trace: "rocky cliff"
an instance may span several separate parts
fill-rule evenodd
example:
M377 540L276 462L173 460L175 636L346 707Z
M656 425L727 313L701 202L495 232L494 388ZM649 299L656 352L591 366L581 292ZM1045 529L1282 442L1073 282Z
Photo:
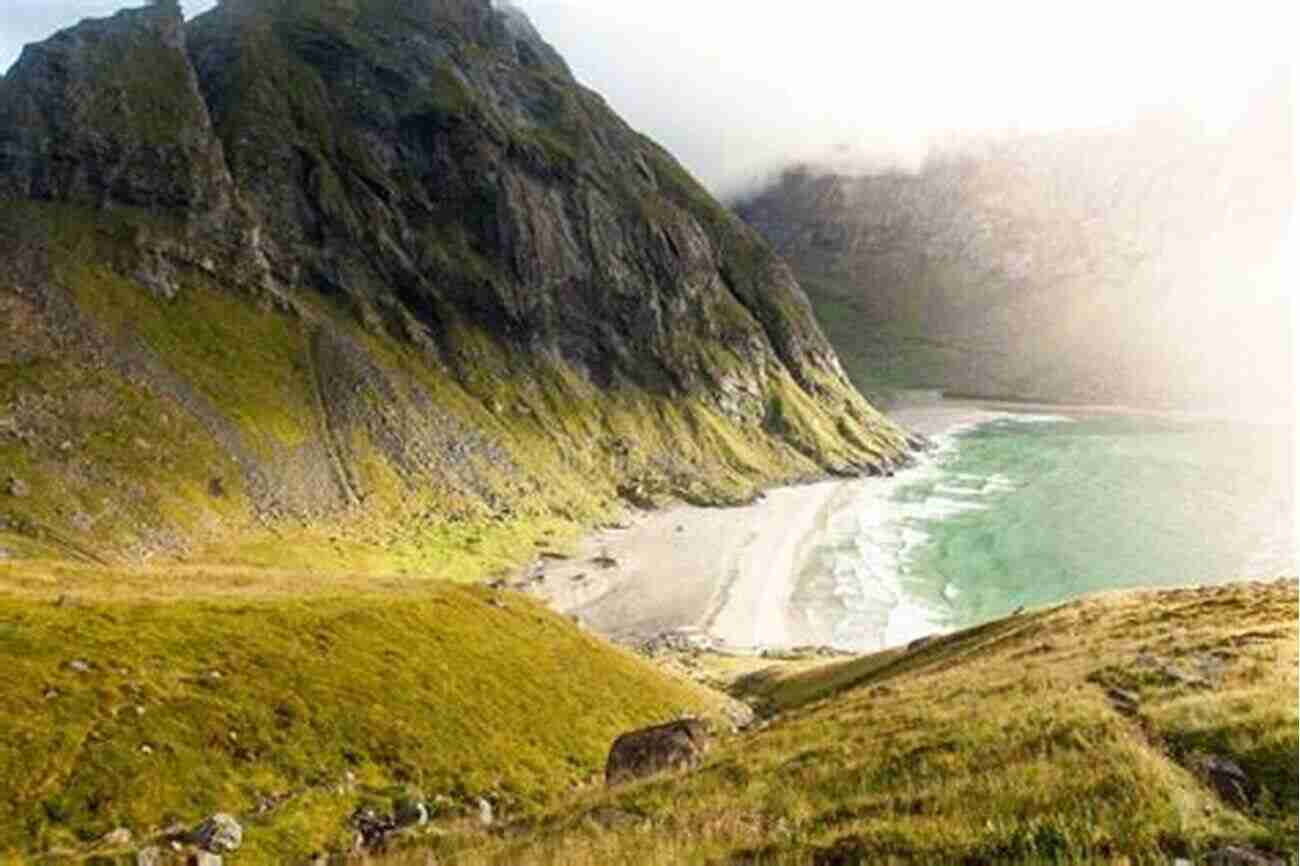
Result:
M798 166L738 206L741 213L791 261L858 384L870 391L922 385L986 395L1163 406L1287 405L1293 398L1289 294L1276 265L1290 214L1295 155L1290 126L1291 98L1284 79L1257 93L1249 111L1227 132L1211 131L1178 114L1153 112L1131 128L1017 136L970 142L936 152L919 172L844 176Z
M337 546L412 550L454 522L529 533L550 519L593 520L621 497L645 503L670 494L708 502L744 500L763 484L817 475L882 470L905 457L907 442L850 387L794 276L755 233L713 201L665 151L629 127L572 73L517 9L476 0L228 0L187 24L173 0L82 23L28 49L0 85L0 454L23 495L0 501L0 531L19 554L113 558L210 549L246 551L245 532L331 532Z

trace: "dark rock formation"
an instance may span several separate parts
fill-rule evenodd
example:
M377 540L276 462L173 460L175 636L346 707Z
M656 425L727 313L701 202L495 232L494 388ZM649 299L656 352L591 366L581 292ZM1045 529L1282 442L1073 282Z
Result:
M1258 787L1235 761L1221 756L1213 755L1201 755L1192 762L1193 771L1227 803L1238 809L1249 809L1258 791Z
M1287 859L1246 846L1232 845L1216 849L1207 854L1204 863L1208 866L1285 866Z
M667 771L694 768L711 746L706 724L698 720L688 719L624 734L614 741L606 765L606 784L615 785Z
M556 471L585 479L589 500L641 489L708 502L743 501L761 484L828 473L859 473L897 463L910 445L851 388L790 271L755 232L720 206L662 149L627 126L597 94L583 88L519 10L481 0L226 0L186 25L173 1L81 23L26 51L0 86L0 196L12 216L0 222L0 362L50 359L87 369L110 368L202 427L238 476L208 487L215 499L249 498L259 521L343 513L377 501L360 466L374 455L405 491L451 491L425 517L451 511L509 517L524 498L546 497ZM157 315L186 302L195 285L227 293L262 316L289 319L294 346L260 344L243 332L198 360L190 354L198 325L177 315L148 335L110 314L136 286L153 293ZM261 410L230 404L230 393L194 381L217 357L235 370L254 368L295 382L274 404L300 399L307 434L270 441L249 426ZM183 547L180 530L158 529L139 547Z
M142 9L125 10L110 18L84 21L39 44L28 46L0 88L0 197L49 199L98 206L112 204L210 213L228 208L233 190L220 145L212 129L186 49L186 34L178 5L160 2Z

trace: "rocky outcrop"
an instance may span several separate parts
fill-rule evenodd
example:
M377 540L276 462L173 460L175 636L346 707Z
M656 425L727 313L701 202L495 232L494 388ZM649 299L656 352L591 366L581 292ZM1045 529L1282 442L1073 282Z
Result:
M606 784L615 785L667 771L696 768L710 747L710 737L705 723L695 719L686 719L621 735L613 742L606 766Z
M1235 760L1218 755L1198 755L1191 761L1192 771L1225 802L1238 809L1249 809L1258 792L1258 787Z
M232 184L186 51L186 35L180 7L172 1L137 9L124 10L110 18L86 20L44 42L29 46L0 86L0 197L50 199L99 207L116 204L207 215L230 207Z
M1283 866L1287 862L1284 858L1269 853L1263 852L1249 846L1237 845L1231 845L1215 849L1207 854L1204 862L1209 866Z
M582 477L597 500L641 488L706 502L741 501L767 482L874 470L897 462L911 446L852 389L793 275L756 233L715 202L664 150L626 125L599 96L583 87L518 9L481 0L226 0L186 25L175 2L165 1L73 27L27 51L0 85L0 198L17 205L0 225L0 362L51 359L89 369L109 367L200 425L239 480L199 481L229 503L247 495L260 522L343 513L374 504L374 454L406 491L440 491L444 502L417 512L434 520L452 511L510 517L524 498L547 498L556 471ZM217 362L294 382L268 405L302 404L287 426L310 429L266 441L258 407L231 406L229 391L194 378ZM196 285L239 298L240 332L184 359L200 332L169 310L186 304ZM152 332L119 309L136 286L153 293ZM49 410L19 412L22 429L42 421L62 439L82 421L60 422L53 392ZM255 342L261 323L290 320L272 345ZM167 529L151 532L147 547L185 543Z

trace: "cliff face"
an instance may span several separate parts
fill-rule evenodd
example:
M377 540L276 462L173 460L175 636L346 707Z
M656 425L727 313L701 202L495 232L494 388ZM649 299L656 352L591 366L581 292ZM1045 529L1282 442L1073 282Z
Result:
M738 209L791 263L824 315L822 320L859 383L868 390L910 385L1005 396L1166 406L1285 405L1292 399L1288 294L1275 267L1290 214L1294 153L1290 130L1290 96L1283 82L1257 95L1252 109L1232 131L1214 134L1174 117L1153 115L1132 129L1005 138L935 154L919 173L847 177L796 167Z
M626 126L597 95L583 88L520 12L479 0L228 0L186 25L173 1L74 26L26 52L0 85L1 300L8 337L0 351L4 448L37 494L7 503L4 523L33 549L188 550L197 536L229 536L240 520L328 522L358 513L437 526L449 519L526 522L547 515L592 516L621 494L639 501L673 493L704 501L743 500L761 484L824 473L882 470L904 458L907 443L849 386L794 277L754 232L715 203L664 150ZM87 406L126 401L141 418L163 416L138 452L98 432L119 422ZM95 468L72 476L59 467L63 445ZM183 520L164 507L178 494L188 501ZM94 516L106 491L112 516Z

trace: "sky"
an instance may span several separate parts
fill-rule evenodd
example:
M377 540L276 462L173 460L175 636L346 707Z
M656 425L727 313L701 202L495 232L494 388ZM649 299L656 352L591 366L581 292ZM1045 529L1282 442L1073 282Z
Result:
M909 0L905 2L720 0L515 0L568 60L581 81L599 92L633 125L663 143L715 192L727 196L795 160L845 167L915 167L932 145L956 133L1053 129L1126 124L1143 108L1183 104L1211 127L1225 127L1239 113L1251 88L1281 62L1293 63L1295 28L1280 3L1243 1L1210 3L1121 0L1039 2ZM25 42L43 39L60 27L134 3L117 0L0 0L0 68L8 68ZM211 7L215 0L182 0L190 16Z

